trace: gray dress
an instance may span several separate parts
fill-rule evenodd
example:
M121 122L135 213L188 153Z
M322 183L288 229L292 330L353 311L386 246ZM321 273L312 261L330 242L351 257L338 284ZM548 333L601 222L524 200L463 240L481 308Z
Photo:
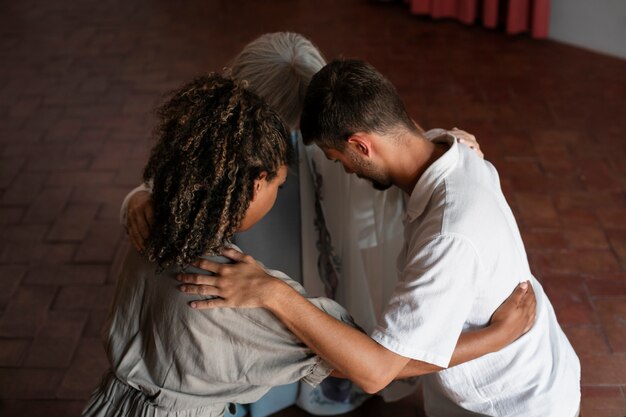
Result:
M92 417L135 416L221 417L232 403L247 403L256 401L272 387L301 380L315 386L330 374L331 368L293 335L270 313L263 309L227 309L195 310L187 306L189 302L202 297L180 293L174 270L166 270L159 273L156 265L150 263L130 247L127 253L117 284L113 307L104 330L105 347L111 366L100 386L92 395L82 415ZM317 307L340 320L354 326L349 314L334 301L323 298L309 299ZM268 270L270 274L284 280L304 295L304 288L281 272Z

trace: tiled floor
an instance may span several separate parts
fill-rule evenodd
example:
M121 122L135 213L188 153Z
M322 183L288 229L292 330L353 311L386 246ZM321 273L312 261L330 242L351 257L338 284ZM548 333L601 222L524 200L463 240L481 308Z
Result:
M0 415L9 417L78 415L84 401L106 365L98 334L112 291L111 269L124 238L116 218L121 196L138 182L153 121L151 110L163 93L200 72L221 68L248 40L265 31L294 30L310 36L330 58L342 54L370 60L397 85L413 116L424 127L461 127L477 134L487 156L498 167L505 190L522 228L534 271L540 277L556 309L560 321L581 358L583 367L583 416L620 417L626 414L626 140L626 62L546 41L533 41L524 36L510 37L476 27L412 17L399 3L377 3L361 0L191 1L187 2L100 0L66 1L26 0L0 3L0 301ZM412 401L385 407L374 401L353 416L414 415ZM303 415L297 409L280 415Z

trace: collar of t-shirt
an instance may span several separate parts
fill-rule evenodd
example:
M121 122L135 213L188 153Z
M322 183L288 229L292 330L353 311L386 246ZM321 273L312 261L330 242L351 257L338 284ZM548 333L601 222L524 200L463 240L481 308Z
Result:
M451 146L445 153L429 166L419 179L410 196L407 202L407 218L410 223L422 214L431 197L434 190L456 166L460 158L459 151L459 146L454 136L441 129L434 129L425 133L426 138L436 143L445 143Z

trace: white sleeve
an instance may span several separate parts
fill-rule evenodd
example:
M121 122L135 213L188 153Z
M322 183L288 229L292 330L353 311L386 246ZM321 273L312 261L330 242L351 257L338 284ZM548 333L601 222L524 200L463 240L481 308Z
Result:
M120 223L124 228L127 224L127 214L129 201L132 196L136 193L142 191L146 191L152 193L152 183L151 182L147 183L143 183L138 186L129 192L124 199L121 206L120 211Z
M482 269L480 260L474 246L463 236L447 234L434 237L425 243L415 247L408 246L407 263L400 271L400 280L378 326L372 334L372 338L388 349L402 356L430 363L442 367L448 366L460 334L474 302L475 285Z

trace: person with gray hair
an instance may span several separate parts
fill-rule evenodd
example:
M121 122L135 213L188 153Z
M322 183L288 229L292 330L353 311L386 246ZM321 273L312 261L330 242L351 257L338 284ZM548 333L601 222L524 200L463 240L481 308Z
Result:
M311 79L326 63L320 51L306 38L300 34L289 32L277 32L262 35L251 42L236 56L232 63L232 76L237 79L249 81L251 90L265 99L272 108L280 114L289 128L294 131L298 129L305 93Z

